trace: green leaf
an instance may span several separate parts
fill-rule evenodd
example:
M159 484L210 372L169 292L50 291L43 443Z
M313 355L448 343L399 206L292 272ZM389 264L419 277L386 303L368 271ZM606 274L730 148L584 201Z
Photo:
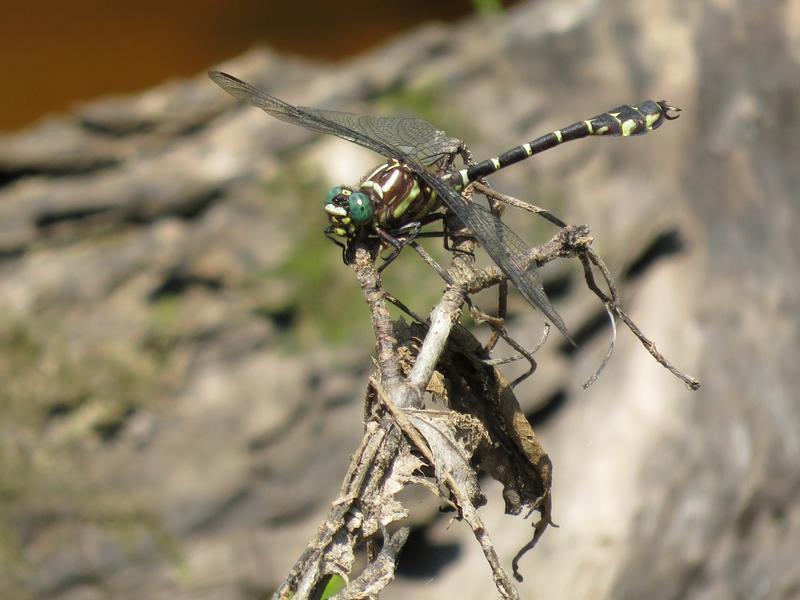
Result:
M341 576L337 575L332 575L321 596L321 600L326 600L334 595L340 591L345 588L345 580Z

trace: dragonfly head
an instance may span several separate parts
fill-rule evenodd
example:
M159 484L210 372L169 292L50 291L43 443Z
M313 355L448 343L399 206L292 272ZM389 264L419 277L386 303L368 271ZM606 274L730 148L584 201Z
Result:
M361 227L368 225L373 220L374 212L374 206L371 198L367 193L360 191L355 191L342 186L336 186L330 190L325 199L324 208L328 216L330 223L329 231L335 235L342 237L353 237Z

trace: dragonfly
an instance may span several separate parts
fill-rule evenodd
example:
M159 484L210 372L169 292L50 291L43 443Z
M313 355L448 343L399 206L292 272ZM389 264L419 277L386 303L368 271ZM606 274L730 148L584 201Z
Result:
M278 119L313 131L332 135L364 147L389 159L368 174L356 186L335 186L327 194L323 205L329 220L326 236L345 240L344 246L367 236L378 237L386 246L395 248L394 256L417 235L421 227L442 218L442 205L451 210L528 302L542 313L567 339L571 339L565 323L547 297L529 245L490 210L462 195L468 185L504 168L566 142L590 136L637 136L659 128L665 121L676 119L680 110L663 101L648 100L634 105L625 105L536 138L492 158L476 163L462 141L449 135L426 120L406 117L381 117L292 105L227 73L212 70L208 77L234 98L247 102ZM466 164L464 169L450 172L459 154Z

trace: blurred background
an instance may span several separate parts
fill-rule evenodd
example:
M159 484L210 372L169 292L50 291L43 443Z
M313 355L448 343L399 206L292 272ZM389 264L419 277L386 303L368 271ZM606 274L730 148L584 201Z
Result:
M244 0L229 2L217 0L123 3L111 4L97 0L78 0L68 4L49 0L33 5L21 2L6 2L3 7L4 18L0 22L0 67L10 77L0 100L0 131L19 128L46 114L66 110L76 102L114 93L135 92L172 78L193 76L210 65L262 44L279 51L327 61L342 61L426 21L453 22L473 13L514 5L514 1L447 0L434 3L412 0L401 5L389 2L381 3L339 2L335 7L313 0L285 3Z
M342 141L315 135L235 103L206 78L207 68L221 68L296 104L366 113L419 115L466 141L479 159L623 103L662 98L684 109L681 118L642 138L586 140L566 145L492 177L495 188L549 209L568 222L587 224L618 283L628 312L668 358L704 383L695 393L662 369L621 326L614 357L596 384L584 392L580 386L598 366L611 339L602 308L585 287L579 266L563 261L543 269L547 289L580 345L575 350L553 335L538 355L538 372L516 389L519 400L554 463L553 514L558 524L522 562L524 598L800 598L800 407L798 403L800 212L800 3L796 0L656 1L590 0L349 4L228 2L4 4L0 30L0 63L6 76L0 102L0 590L4 598L263 598L276 588L326 515L362 430L362 402L374 342L357 283L321 230L327 225L320 203L331 185L355 182L381 158ZM490 572L469 530L441 514L423 493L413 503L411 536L385 598L495 597ZM443 286L410 252L385 272L385 287L421 314L427 314ZM487 506L480 510L506 567L531 534L530 522L504 515L500 487L486 480ZM538 342L543 320L513 292L507 321L511 334L529 348ZM505 220L533 245L553 236L553 227L509 209ZM513 378L522 366L503 368Z

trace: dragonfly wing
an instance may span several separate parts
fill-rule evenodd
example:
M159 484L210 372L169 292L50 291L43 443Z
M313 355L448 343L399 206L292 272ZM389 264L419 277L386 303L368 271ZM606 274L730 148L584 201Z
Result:
M326 119L322 116L292 105L272 96L257 88L226 73L218 71L209 71L209 77L223 89L235 98L245 101L278 119L314 131L329 134L357 144L390 158L404 161L405 155L394 148L376 139L370 138L363 133L342 126Z
M532 250L523 240L498 218L481 205L466 199L431 173L420 173L420 176L440 194L448 207L452 209L465 226L470 230L493 261L515 285L525 299L542 313L568 340L572 340L563 320L549 300L544 290L542 280L535 263L531 258Z
M449 136L431 123L422 119L403 117L379 117L305 107L301 107L304 111L321 116L327 120L344 126L349 129L361 132L372 138L377 139L396 148L424 165L429 165L448 158L458 151L464 143L460 140Z
M218 71L209 71L209 77L230 95L261 109L276 118L313 131L329 134L357 144L390 158L394 158L411 165L416 164L429 165L451 155L461 147L461 141L450 137L430 123L420 119L396 117L377 117L291 105L231 75Z

